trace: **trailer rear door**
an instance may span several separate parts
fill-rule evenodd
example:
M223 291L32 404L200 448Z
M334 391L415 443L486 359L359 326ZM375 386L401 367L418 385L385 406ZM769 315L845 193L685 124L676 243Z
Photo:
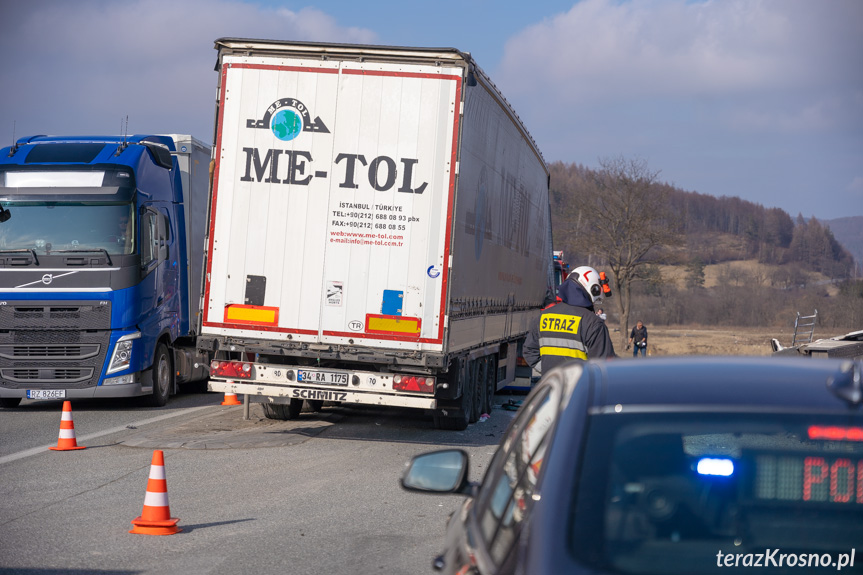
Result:
M216 161L210 221L203 333L408 349L441 350L451 227L462 76L462 67L413 64L227 55L222 59Z

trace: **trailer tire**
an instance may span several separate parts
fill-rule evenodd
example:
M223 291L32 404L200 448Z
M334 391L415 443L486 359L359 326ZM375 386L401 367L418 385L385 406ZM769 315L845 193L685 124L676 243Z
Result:
M309 407L313 412L321 412L323 408L324 400L305 400Z
M22 398L0 398L0 408L13 408L17 407L20 403Z
M172 356L169 350L165 344L161 342L157 345L153 365L150 371L152 380L153 390L151 395L145 397L144 403L151 407L160 407L166 405L171 392L174 386Z
M298 418L303 406L303 400L298 398L292 398L289 404L267 403L262 403L265 418L277 420L292 420Z

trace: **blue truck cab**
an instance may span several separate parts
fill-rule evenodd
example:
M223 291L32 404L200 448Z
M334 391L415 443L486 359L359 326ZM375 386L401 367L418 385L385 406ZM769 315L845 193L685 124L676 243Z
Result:
M205 379L208 359L195 349L196 324L200 310L210 147L187 135L137 135L126 137L28 137L0 151L0 407L17 407L23 399L105 398L143 396L146 403L162 406L179 385Z

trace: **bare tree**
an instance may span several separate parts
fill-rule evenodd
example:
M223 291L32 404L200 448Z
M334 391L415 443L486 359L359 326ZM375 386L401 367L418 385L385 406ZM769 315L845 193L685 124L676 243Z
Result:
M651 266L662 262L660 247L680 244L682 237L678 229L678 219L672 211L667 200L670 187L658 181L659 172L651 171L645 160L619 157L600 159L601 169L594 178L591 193L581 195L579 205L571 207L569 215L581 223L576 229L575 243L579 253L586 255L588 260L604 262L611 268L620 320L620 342L624 347L628 339L632 283L648 277ZM584 265L581 261L573 265Z

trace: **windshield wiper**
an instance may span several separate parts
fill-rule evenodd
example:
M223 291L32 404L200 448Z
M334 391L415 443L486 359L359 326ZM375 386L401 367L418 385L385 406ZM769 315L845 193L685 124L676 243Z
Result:
M83 248L81 249L50 250L50 254L63 253L100 253L105 254L108 265L113 265L111 259L109 252L103 248Z
M22 248L22 249L0 250L0 256L9 254L9 265L27 265L34 264L38 265L38 261L36 251L33 249ZM22 258L18 258L11 254L20 254L27 254L28 258L25 264Z

